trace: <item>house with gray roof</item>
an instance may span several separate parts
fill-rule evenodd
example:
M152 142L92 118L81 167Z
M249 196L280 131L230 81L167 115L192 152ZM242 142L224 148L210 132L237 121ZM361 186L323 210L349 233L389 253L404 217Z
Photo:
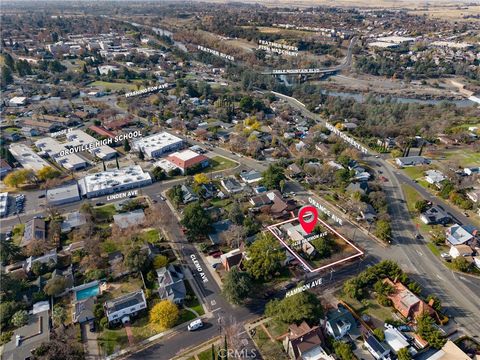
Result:
M259 172L255 170L245 171L247 170L245 170L240 173L240 177L244 182L248 184L260 181L262 178L262 174Z
M143 290L138 290L122 296L105 302L104 304L105 314L110 324L111 323L117 323L121 322L124 323L130 321L130 316L135 316L142 310L146 309L147 307L146 299Z
M46 199L48 204L56 206L74 202L81 200L78 184L75 182L74 184L48 189L46 193Z
M66 214L65 218L62 223L61 226L61 232L63 233L67 233L74 229L86 224L86 216L78 211L76 211L71 213Z
M83 300L75 301L72 305L72 323L81 323L89 321L95 318L94 313L95 297L89 297Z
M186 288L183 280L184 276L179 267L174 265L170 265L156 270L157 274L157 278L159 286L159 295L161 300L169 300L176 304L182 304L186 296Z
M338 307L327 312L326 317L325 324L325 328L328 334L330 335L336 340L340 339L348 335L352 338L355 339L360 336L360 332L356 322L352 314L343 306L339 303Z
M33 357L32 351L40 347L41 344L49 342L50 338L50 327L48 302L47 307L38 312L34 311L29 315L28 322L26 325L16 329L10 341L3 346L1 357L4 360L23 360L32 359Z
M447 229L446 232L447 242L452 246L464 244L468 244L477 235L478 231L474 226L468 225L463 225L455 224Z
M432 206L420 215L420 217L421 221L428 225L443 224L443 225L448 224L451 220L451 218L447 213L437 206Z
M140 225L145 222L145 215L143 210L142 209L138 209L130 212L117 214L113 215L114 223L122 229L124 229L132 226L136 226Z
M24 235L20 243L20 247L25 247L29 245L34 241L45 241L46 237L45 221L42 219L34 218L26 223L25 226Z
M430 160L422 156L410 156L406 157L400 157L395 159L396 163L399 167L413 166L426 165L430 164Z
M243 189L240 183L234 178L229 177L221 180L221 184L225 189L228 193L237 193L242 191Z
M181 188L183 195L183 203L185 204L199 200L199 198L193 190L193 189L186 185L182 184Z

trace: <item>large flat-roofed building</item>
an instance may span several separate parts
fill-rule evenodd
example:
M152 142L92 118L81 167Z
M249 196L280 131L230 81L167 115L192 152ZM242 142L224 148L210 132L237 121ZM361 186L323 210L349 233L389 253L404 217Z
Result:
M209 162L208 158L195 152L191 150L183 150L185 151L176 152L168 156L167 160L174 164L178 168L184 173L190 168L194 166L199 166L202 168L208 166Z
M97 142L98 140L86 133L80 130L76 129L66 133L66 137L69 142L68 145L73 147L75 146L86 145ZM103 160L108 160L116 157L118 153L114 149L106 145L96 147L88 151L97 157Z
M61 153L65 151L67 148L56 140L55 139L46 137L39 140L35 142L35 146L41 151L40 155L41 154L48 156L61 166L68 170L79 170L87 167L88 163L87 161L75 153L61 156Z
M74 182L74 184L59 187L47 190L46 197L47 201L49 205L61 205L81 200L78 184Z
M161 156L167 153L180 149L183 145L183 140L176 136L170 134L166 132L163 132L152 135L136 140L133 144L133 148L137 151L141 150L146 157L151 158L156 158Z
M29 147L23 144L12 144L8 147L11 153L17 161L21 164L23 168L35 171L35 172L47 166L52 166L48 162L43 159Z
M152 183L152 180L150 174L144 172L142 168L137 165L101 172L92 175L88 175L80 180L79 179L79 184L81 195L88 198L92 198L125 190L136 188L148 185Z
M3 217L7 215L8 209L8 192L3 192L5 193L0 193L0 217Z

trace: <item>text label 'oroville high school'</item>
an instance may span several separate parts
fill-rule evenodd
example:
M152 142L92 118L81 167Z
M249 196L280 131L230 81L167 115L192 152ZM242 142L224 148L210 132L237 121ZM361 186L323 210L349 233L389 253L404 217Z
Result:
M196 255L192 254L191 257L192 261L200 275L204 283L208 282L208 279L203 271L203 270L199 262L196 257Z
M321 278L315 280L310 283L304 284L304 285L291 290L288 292L287 292L285 297L293 296L294 295L313 288L317 286L322 285L323 281L323 279Z
M126 139L130 139L138 137L143 135L139 130L127 133L118 135L113 138L109 138L90 143L72 147L73 148L62 150L59 154L59 156L63 156L68 155L79 152L87 151L95 149L99 147L122 141Z

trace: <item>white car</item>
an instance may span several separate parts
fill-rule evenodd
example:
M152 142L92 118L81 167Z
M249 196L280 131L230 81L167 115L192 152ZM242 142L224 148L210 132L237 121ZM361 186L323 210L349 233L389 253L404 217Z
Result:
M194 331L198 329L203 327L204 324L203 323L201 319L197 319L193 321L187 326L188 331Z
M442 253L441 254L440 256L444 259L447 260L449 260L451 259L451 255L448 253L444 253L446 252Z

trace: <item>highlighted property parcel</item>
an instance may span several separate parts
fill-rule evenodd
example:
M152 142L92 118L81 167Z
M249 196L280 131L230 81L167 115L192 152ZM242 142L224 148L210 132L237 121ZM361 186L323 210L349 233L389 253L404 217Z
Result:
M353 243L320 218L319 217L316 225L320 227L321 233L317 234L313 233L309 234L303 231L297 217L270 226L267 228L289 252L292 256L302 264L304 268L311 272L318 272L360 257L365 253ZM325 256L326 248L318 249L316 247L318 239L327 242L320 245L332 247L330 255ZM328 232L328 236L324 235Z

